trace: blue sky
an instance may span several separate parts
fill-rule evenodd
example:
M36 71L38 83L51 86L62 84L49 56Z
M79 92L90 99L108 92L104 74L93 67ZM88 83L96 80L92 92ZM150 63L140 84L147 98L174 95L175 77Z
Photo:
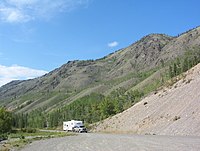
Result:
M60 66L70 60L76 60L95 59L100 58L112 52L125 47L131 44L146 35L152 33L164 33L173 36L200 25L200 8L200 0L54 0L1 0L0 3L0 86L12 80L33 78L39 76Z

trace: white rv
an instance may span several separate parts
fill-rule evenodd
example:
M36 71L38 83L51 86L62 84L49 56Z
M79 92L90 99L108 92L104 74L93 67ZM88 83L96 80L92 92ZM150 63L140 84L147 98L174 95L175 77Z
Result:
M63 122L63 130L66 131L70 131L83 132L87 132L86 128L84 126L82 121L70 120L72 121L67 121Z

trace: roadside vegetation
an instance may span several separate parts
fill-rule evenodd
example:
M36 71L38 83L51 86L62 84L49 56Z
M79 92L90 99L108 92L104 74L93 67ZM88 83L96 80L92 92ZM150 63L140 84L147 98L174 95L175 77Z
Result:
M7 135L10 131L11 133L12 127L12 117L11 113L4 108L2 107L0 107L0 140L2 140L7 139L8 135Z
M18 149L22 148L23 147L28 144L32 143L33 141L52 138L59 137L61 137L73 135L75 134L63 132L57 131L42 131L37 129L31 128L24 128L22 129L14 129L8 133L5 135L7 135L6 140L1 147L1 144L0 147L0 151L7 151L13 149L13 148Z
M41 131L38 129L28 127L26 128L17 129L13 127L14 125L13 126L14 117L12 113L4 108L5 107L0 107L0 142L5 140L7 141L2 144L4 145L0 145L0 151L7 151L13 148L20 148L29 143L30 143L35 140L48 139L46 138L60 137L72 135L71 133L62 132L56 131Z

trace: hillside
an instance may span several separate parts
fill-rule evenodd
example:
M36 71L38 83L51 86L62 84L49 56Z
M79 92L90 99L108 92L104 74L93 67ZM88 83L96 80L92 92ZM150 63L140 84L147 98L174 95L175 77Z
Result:
M181 76L179 76L180 80L171 86L165 87L153 94L153 93L143 99L143 100L127 110L110 118L107 119L100 123L99 122L95 128L95 131L114 132L145 134L171 135L189 135L200 136L200 126L199 128L200 120L200 90L200 63Z
M191 49L200 47L200 26L177 37L172 37L162 34L150 34L126 48L117 51L101 59L81 61L78 60L74 61L70 61L62 66L41 77L30 80L18 81L14 81L5 85L0 88L0 105L6 106L11 110L18 112L30 112L30 111L38 108L42 108L47 111L58 108L82 97L91 94L92 92L96 92L100 94L107 95L117 88L123 88L127 90L133 89L143 81L149 78L156 79L152 77L158 73L158 68L161 68L162 63L167 64L174 59L183 55L187 51Z

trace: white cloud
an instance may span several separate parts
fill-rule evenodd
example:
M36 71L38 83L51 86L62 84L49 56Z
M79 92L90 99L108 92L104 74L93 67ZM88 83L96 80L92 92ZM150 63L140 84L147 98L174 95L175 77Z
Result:
M116 41L112 41L114 42L108 43L108 47L110 47L110 48L118 46L120 44Z
M47 73L47 71L41 70L31 69L31 68L15 65L9 66L11 67L0 65L0 86L1 86L7 83L12 81L13 80L23 80L30 79L30 77L33 78L38 77Z
M89 2L91 0L58 0L54 1L50 0L4 0L0 1L0 20L4 22L15 23L19 23L26 22L37 19L49 19L53 17L56 13L64 12L68 12L71 11L76 8L82 6L86 6Z
M21 22L21 21L25 22L30 20L30 17L24 14L20 10L12 8L0 8L1 21L2 19L3 21L12 23L15 22Z

